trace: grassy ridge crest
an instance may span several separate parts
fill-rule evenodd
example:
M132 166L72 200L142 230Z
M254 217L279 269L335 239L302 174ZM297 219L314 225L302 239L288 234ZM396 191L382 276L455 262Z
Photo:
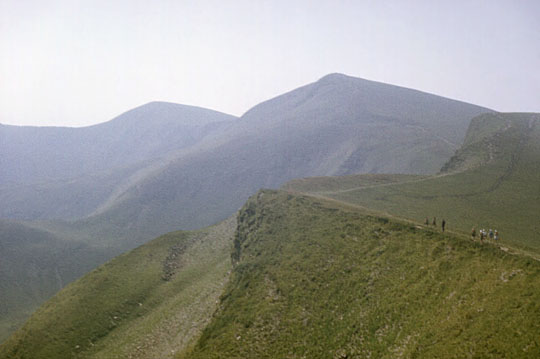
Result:
M527 252L536 257L540 256L540 223L537 218L540 211L540 125L540 114L521 113L503 114L486 114L473 119L464 145L445 166L441 174L416 180L404 180L394 175L380 175L379 184L365 185L371 181L371 176L356 176L348 178L332 177L289 182L284 188L290 191L296 191L325 197L384 212L421 223L429 216L430 222L435 216L440 221L444 217L450 229L470 234L472 228L498 229L504 246Z
M177 358L339 358L398 357L421 358L450 357L515 357L536 358L540 353L538 338L540 309L537 304L540 299L540 263L530 258L508 254L494 246L481 244L455 234L443 234L429 228L365 213L335 202L282 192L262 191L248 201L240 212L233 256L235 265L217 312L194 347Z

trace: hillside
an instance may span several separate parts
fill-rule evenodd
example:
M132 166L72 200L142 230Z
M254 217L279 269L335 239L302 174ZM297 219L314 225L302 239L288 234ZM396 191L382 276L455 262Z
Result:
M538 301L540 297L540 262L528 258L508 254L494 246L471 241L465 237L441 233L432 229L363 212L342 204L279 192L263 191L248 201L240 213L233 255L234 267L230 280L222 296L219 308L196 344L179 358L392 358L509 357L537 358L540 353L538 338L540 331Z
M402 180L398 184L375 183L372 176L358 176L347 178L325 178L294 180L283 187L289 190L314 194L382 211L422 223L426 217L445 219L449 228L469 234L472 227L499 230L503 244L540 255L540 223L538 219L540 206L540 114L489 114L473 119L462 148L449 160L440 174L431 177L405 178L379 176L379 181Z
M175 232L160 237L101 266L65 288L38 310L25 325L0 347L0 358L120 358L167 358L185 347L197 336L208 321L227 278L227 272L231 269L230 256L235 220L230 219L215 226L195 232Z
M32 312L64 286L98 265L106 254L105 250L94 248L84 243L73 241L65 241L55 237L52 233L33 228L23 224L11 221L0 220L0 343L29 317Z
M482 244L457 234L443 234L438 230L374 214L343 203L282 192L265 190L252 197L240 211L233 246L227 229L220 229L221 237L215 235L216 228L192 233L180 232L166 235L112 261L65 288L35 313L25 326L0 347L0 358L99 358L158 357L193 358L274 358L279 357L346 358L393 357L397 358L502 357L536 358L540 353L537 337L540 332L539 309L540 262L525 256L510 254L491 244ZM181 247L180 266L167 265ZM169 277L169 268L176 268L176 273Z
M83 217L93 212L120 186L137 176L154 162L173 152L190 147L205 137L228 126L236 117L201 108L162 102L153 102L128 111L107 122L92 126L77 128L17 126L0 125L0 199L4 205L0 209L0 217L23 219L70 219Z
M363 213L341 204L278 192L263 191L248 201L240 214L233 255L235 266L214 318L191 351L179 358L396 358L511 357L536 358L540 353L537 339L540 329L538 321L540 292L536 289L540 283L540 262L508 254L495 247L408 223Z

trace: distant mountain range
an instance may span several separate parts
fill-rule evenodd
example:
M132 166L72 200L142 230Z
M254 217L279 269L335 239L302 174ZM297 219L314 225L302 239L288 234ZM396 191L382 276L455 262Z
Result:
M196 228L213 223L226 217L259 187L277 187L286 181L297 177L359 173L435 173L461 144L470 119L488 109L408 89L332 73L316 82L285 94L256 106L239 119L209 110L187 106L154 102L127 112L109 122L84 128L50 128L0 126L0 152L2 156L0 180L0 217L26 220L43 219L75 220L126 206L137 207L139 213L152 204L154 199L180 213L168 228ZM158 187L165 195L167 203L163 203L156 192Z
M490 110L407 89L335 74L254 107L219 135L207 137L189 151L169 163L159 172L155 172L119 194L102 215L108 218L117 218L124 224L135 216L141 220L144 228L197 228L222 220L239 208L249 195L261 188L276 188L288 180L299 177L359 173L436 173L461 144L471 118ZM155 217L147 215L160 212L165 214ZM129 218L119 219L129 214Z
M471 119L489 109L409 89L332 73L315 82L255 106L239 118L196 107L156 102L133 109L106 123L83 128L23 127L0 125L0 217L45 234L51 243L76 243L78 249L69 252L79 260L79 268L69 267L71 275L37 283L28 280L32 272L25 269L0 278L0 286L16 280L35 305L58 289L56 282L65 283L82 274L89 268L156 236L173 230L201 228L227 218L240 208L247 198L261 188L277 188L287 181L298 177L340 175L358 173L398 173L421 174L436 173L461 145ZM19 244L10 242L0 247L3 256L8 247L14 254L14 260L25 263L29 252L12 248ZM13 310L5 301L0 311Z
M236 117L196 107L160 102L153 102L129 111L106 123L80 128L0 126L0 151L1 155L0 196L4 204L0 209L0 217L23 219L73 219L87 216L109 198L114 190L133 180L142 169L152 167L155 161L165 158L173 152L187 148L213 133L223 131Z

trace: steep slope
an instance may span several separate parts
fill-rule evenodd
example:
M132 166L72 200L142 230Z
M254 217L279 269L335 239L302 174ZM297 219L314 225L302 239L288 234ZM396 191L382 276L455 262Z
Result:
M43 127L25 127L0 125L0 198L4 204L0 209L0 217L27 219L76 218L89 214L110 195L113 190L143 168L173 151L182 150L195 144L205 137L228 126L235 118L229 115L196 107L160 102L152 102L129 111L108 122L92 126L79 128Z
M449 228L469 234L472 227L498 230L504 244L540 254L540 223L537 218L540 210L540 114L516 113L483 115L473 119L463 147L448 161L440 175L424 178L405 178L403 183L394 185L369 183L373 178L362 176L345 179L306 179L299 181L292 181L284 187L289 190L315 194L383 211L420 222L427 217L445 219Z
M175 232L160 237L103 265L65 288L38 310L25 325L0 347L0 358L115 358L170 358L175 352L184 348L197 336L209 320L227 278L227 273L231 267L230 254L236 219L230 219L215 226L195 232Z
M20 223L0 219L0 343L12 332L41 304L59 290L66 284L82 275L100 263L105 254L105 250L94 248L84 243L73 241L64 241L50 233L33 228Z
M402 358L509 357L537 358L540 353L539 336L540 263L529 258L508 254L494 246L482 244L451 234L442 234L431 229L366 213L339 203L276 192L262 191L247 202L240 214L233 255L234 267L230 281L225 290L218 310L196 344L179 358Z

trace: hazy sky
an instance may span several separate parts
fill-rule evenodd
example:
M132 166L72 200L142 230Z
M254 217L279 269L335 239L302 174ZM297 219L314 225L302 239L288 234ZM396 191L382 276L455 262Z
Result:
M200 106L238 115L260 102L318 79L328 73L336 72L413 88L485 106L502 111L540 111L540 0L394 1L293 1L188 1L6 0L0 0L0 124L80 126L106 121L127 110L150 101L159 100Z

